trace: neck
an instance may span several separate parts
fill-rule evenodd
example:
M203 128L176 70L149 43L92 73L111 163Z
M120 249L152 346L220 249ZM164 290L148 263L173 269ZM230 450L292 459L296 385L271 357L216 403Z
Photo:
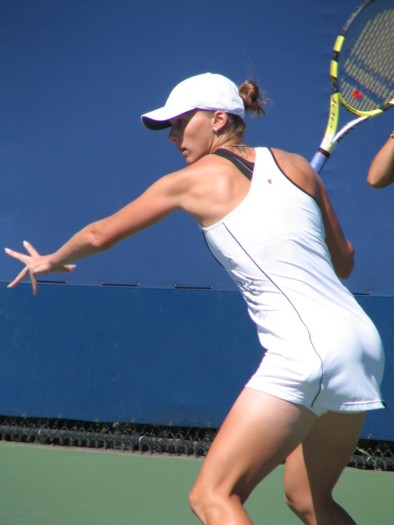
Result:
M239 142L240 143L234 142L228 142L219 146L219 148L223 148L231 150L234 150L234 152L241 153L245 153L247 147L246 144Z
M248 147L241 140L234 137L232 140L227 140L222 141L219 139L215 145L214 148L216 150L220 148L236 148L237 150Z
M222 144L218 143L213 150L213 152L221 148L226 149L241 156L247 160L251 162L255 162L255 149L251 147L236 139L231 141L223 142Z

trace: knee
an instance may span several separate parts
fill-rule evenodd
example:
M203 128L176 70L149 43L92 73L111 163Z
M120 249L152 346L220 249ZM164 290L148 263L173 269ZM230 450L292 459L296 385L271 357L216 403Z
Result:
M204 524L206 522L205 518L210 512L211 507L214 505L214 499L211 491L205 490L203 486L195 485L192 489L189 494L189 504L192 511Z
M192 489L189 494L189 504L192 511L200 520L203 524L216 520L221 516L226 513L228 505L232 498L232 496L221 492L220 490L212 487L207 487L197 484Z
M285 501L287 505L297 517L299 517L306 525L314 525L319 521L318 517L321 516L329 515L331 509L336 505L331 495L332 494L313 497L309 490L304 491L300 490L290 491L286 491L285 496Z
M200 494L196 487L194 486L190 492L189 495L189 505L194 514L198 515L199 517L199 509L201 505L201 499Z
M295 514L305 523L313 523L313 518L315 514L313 501L310 493L297 490L292 491L285 491L285 503L292 511Z

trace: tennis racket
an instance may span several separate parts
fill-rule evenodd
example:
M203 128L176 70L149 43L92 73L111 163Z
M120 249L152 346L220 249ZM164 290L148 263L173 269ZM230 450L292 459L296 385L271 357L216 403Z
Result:
M320 173L335 147L346 134L365 121L380 114L394 106L394 0L365 0L352 14L337 37L334 45L330 68L331 91L328 122L322 143L309 164ZM340 108L341 106L358 117L346 123L337 133Z

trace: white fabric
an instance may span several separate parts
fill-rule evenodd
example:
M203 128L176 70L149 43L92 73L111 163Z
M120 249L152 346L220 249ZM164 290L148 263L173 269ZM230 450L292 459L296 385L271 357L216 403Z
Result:
M270 150L266 148L257 148L255 168L249 193L240 205L221 221L203 231L212 253L226 269L239 287L246 301L250 315L257 327L259 339L266 352L259 369L247 385L286 400L304 405L319 413L324 410L345 411L361 411L384 407L379 389L384 367L384 355L381 341L375 326L334 272L327 247L324 241L324 229L320 209L316 201L288 179L278 166Z
M185 113L195 109L210 110L221 110L244 118L245 113L244 104L239 94L237 86L228 78L218 74L206 73L191 77L179 83L171 92L164 106L160 108L147 113L141 116L142 121L147 128L154 130L163 129L170 126L169 121Z

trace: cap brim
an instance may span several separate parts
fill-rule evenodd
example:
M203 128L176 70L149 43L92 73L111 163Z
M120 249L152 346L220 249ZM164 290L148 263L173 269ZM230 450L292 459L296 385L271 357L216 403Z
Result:
M169 120L161 121L154 120L148 117L144 116L141 117L142 122L148 129L153 130L162 130L167 128L171 126Z
M164 107L158 109L144 114L141 117L142 122L148 129L153 130L160 130L168 128L171 126L170 121L175 118L194 109L193 107L186 106L180 107L168 107L164 106Z

